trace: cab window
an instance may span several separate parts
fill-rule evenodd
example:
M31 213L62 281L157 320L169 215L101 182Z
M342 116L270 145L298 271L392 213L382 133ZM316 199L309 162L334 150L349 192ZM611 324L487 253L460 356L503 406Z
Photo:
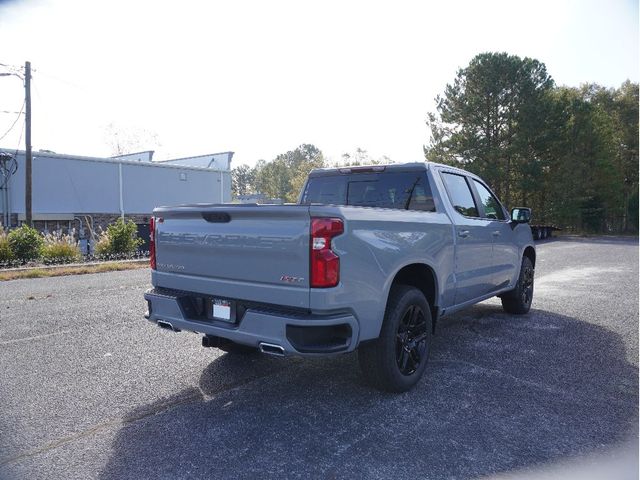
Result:
M479 217L479 213L469 186L464 176L456 174L443 172L442 176L452 204L455 210L462 215L469 217Z
M505 220L504 210L498 201L488 189L481 183L473 178L474 184L484 210L484 217L487 218L499 220Z

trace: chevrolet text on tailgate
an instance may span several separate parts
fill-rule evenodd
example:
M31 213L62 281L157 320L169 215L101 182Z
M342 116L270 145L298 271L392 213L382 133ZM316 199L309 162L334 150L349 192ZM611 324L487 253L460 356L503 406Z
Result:
M144 294L148 305L147 319L168 330L200 332L203 346L239 353L259 350L267 354L317 356L358 351L359 362L365 378L377 388L398 392L410 389L424 373L436 324L444 316L494 296L500 296L505 311L515 314L528 313L532 300L536 254L529 224L531 210L515 207L510 215L482 179L465 171L431 163L312 170L296 205L188 205L155 208L151 228L151 263L153 288Z

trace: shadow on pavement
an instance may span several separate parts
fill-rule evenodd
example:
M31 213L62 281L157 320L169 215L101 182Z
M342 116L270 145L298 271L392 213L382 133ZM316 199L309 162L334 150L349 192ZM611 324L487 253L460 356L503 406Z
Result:
M521 317L510 316L494 305L479 305L440 324L426 378L413 391L399 395L383 394L364 385L359 374L356 355L314 360L283 360L267 357L222 355L202 372L199 389L182 391L175 397L131 412L113 441L111 457L100 478L253 478L257 476L299 478L467 478L538 466L571 456L591 454L637 437L638 369L627 362L620 336L595 325L540 310Z

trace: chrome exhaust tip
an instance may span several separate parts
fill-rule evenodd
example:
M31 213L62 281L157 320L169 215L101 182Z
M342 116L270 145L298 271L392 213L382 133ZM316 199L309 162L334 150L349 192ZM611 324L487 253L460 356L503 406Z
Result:
M259 348L260 352L271 355L283 357L285 354L285 350L282 346L274 344L264 343L266 342L259 342Z
M161 320L157 320L157 325L161 328L169 330L177 333L181 331L181 330L175 327L169 322Z

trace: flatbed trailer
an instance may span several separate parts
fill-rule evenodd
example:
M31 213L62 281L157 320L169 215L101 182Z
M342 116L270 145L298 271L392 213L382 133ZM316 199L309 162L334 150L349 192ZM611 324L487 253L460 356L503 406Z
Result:
M530 225L532 233L534 240L540 240L552 237L552 232L562 230L558 227L553 225Z

